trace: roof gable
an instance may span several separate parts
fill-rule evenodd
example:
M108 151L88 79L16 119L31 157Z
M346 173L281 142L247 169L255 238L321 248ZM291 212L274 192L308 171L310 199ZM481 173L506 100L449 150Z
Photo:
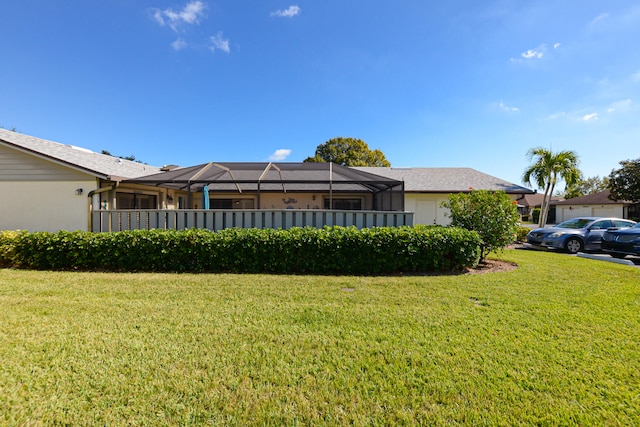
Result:
M100 178L118 180L125 178L133 178L160 172L159 168L94 152L83 148L63 144L34 137L3 129L0 129L0 143L17 150L78 170L89 173Z
M556 205L592 205L615 204L632 204L632 202L623 200L616 201L609 199L610 190L604 190L604 191L596 193L574 198L569 199L556 203Z

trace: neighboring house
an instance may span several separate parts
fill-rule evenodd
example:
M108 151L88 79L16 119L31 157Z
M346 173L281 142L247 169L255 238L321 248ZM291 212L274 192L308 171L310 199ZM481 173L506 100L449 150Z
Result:
M497 191L503 191L519 203L525 196L535 194L532 190L497 178L470 168L431 168L355 167L354 169L364 171L405 182L405 209L414 212L414 224L433 224L446 225L450 223L448 216L448 209L441 207L441 203L448 200L448 195L454 193L466 193L471 189Z
M45 140L0 128L0 194L2 201L0 212L0 230L17 229L32 231L87 230L92 200L96 201L101 193L112 192L115 199L114 187L122 180L159 172L158 168L97 153L81 148ZM128 194L135 195L133 187ZM87 197L95 193L96 197Z
M533 194L528 194L518 201L518 209L523 221L525 217L528 221L532 221L533 213L534 208L541 209L542 201L543 203L544 194L538 193ZM551 224L556 222L556 212L554 203L563 200L561 197L552 196L551 199L550 208L548 214L547 223Z
M636 219L640 216L640 206L629 201L616 201L609 199L610 191L606 190L601 192L557 202L555 203L556 217L558 223L573 218L584 216L591 216L612 217Z

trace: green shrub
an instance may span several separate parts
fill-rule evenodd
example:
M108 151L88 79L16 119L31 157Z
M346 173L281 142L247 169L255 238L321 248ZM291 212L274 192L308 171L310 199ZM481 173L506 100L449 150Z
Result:
M450 271L472 266L478 263L480 239L477 233L459 228L417 226L413 227L384 227L359 230L354 227L294 228L288 230L231 228L216 232L201 229L177 230L142 230L108 233L72 232L61 231L54 233L39 232L21 234L11 241L11 257L6 257L12 265L24 268L60 270L95 270L118 271L270 273L323 274L385 274L403 272Z
M513 242L517 232L518 222L517 202L513 201L504 191L472 190L468 193L449 194L448 202L443 202L442 206L450 210L451 225L469 230L476 231L482 239L480 257L482 261L490 252L502 249Z
M15 263L15 245L17 240L27 232L21 231L0 231L0 267L4 267L11 266Z
M532 222L537 224L539 221L541 210L540 208L534 208L532 211Z
M516 233L516 241L519 242L526 242L526 239L527 235L531 230L530 228L523 226L519 226Z

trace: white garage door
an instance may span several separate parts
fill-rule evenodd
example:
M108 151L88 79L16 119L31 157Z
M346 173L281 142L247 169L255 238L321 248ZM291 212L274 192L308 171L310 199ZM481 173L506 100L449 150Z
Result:
M602 207L598 208L594 208L593 211L593 216L612 217L616 216L615 215L615 208L613 207Z
M584 216L592 216L592 211L590 207L562 207L562 218L557 218L558 222L565 221L574 218Z

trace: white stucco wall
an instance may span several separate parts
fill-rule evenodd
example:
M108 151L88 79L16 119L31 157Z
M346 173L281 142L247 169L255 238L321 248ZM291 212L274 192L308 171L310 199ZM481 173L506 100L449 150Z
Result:
M414 212L414 224L437 225L441 225L445 226L451 223L447 215L450 210L440 207L441 203L448 200L448 195L444 194L421 194L405 193L405 211Z
M96 185L95 179L89 178L84 181L30 181L26 182L16 181L0 181L0 230L54 231L63 230L88 230L88 192L95 189ZM76 195L76 190L80 188L84 189L81 195Z
M449 216L449 209L441 207L441 203L448 201L448 194L433 194L405 193L405 211L414 212L414 224L437 225L448 226L451 222ZM508 195L512 200L516 200L519 195Z

